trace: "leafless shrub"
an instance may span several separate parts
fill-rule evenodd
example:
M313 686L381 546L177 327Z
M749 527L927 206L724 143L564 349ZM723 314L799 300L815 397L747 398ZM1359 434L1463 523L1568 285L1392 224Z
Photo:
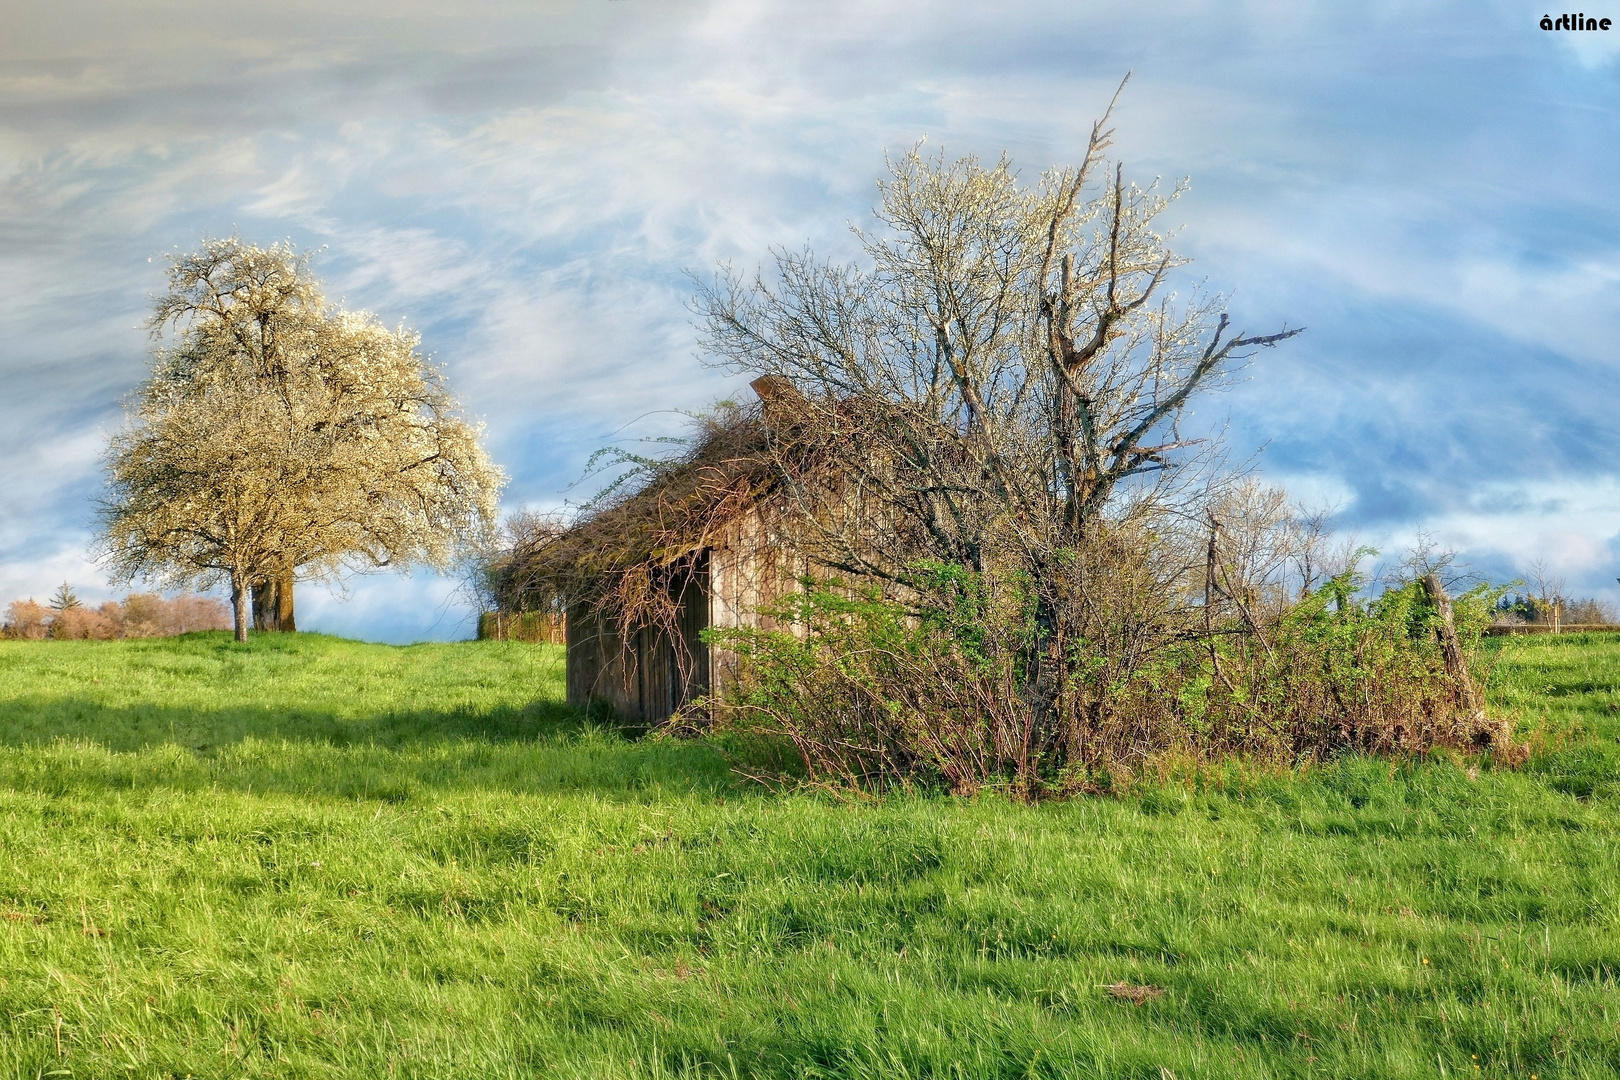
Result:
M232 621L230 611L222 601L214 598L185 593L171 598L165 598L155 594L133 594L123 601L127 637L149 637L170 636L204 630L231 629Z
M517 641L539 643L563 644L565 640L565 615L551 612L530 611L512 612L493 611L480 613L476 633L477 640Z
M670 455L650 457L618 452L598 458L598 463L619 473L575 521L556 515L531 515L507 522L508 543L480 568L491 607L505 613L544 612L560 618L570 604L582 603L628 637L643 625L673 629L679 615L678 597L694 551L709 547L726 528L750 512L781 517L784 468L802 475L814 469L814 447L795 424L773 429L759 408L723 403L712 412L694 417L695 432Z
M1569 600L1563 612L1563 622L1573 625L1612 625L1617 621L1614 605L1608 601L1596 598L1582 598Z
M1510 761L1518 755L1505 724L1460 707L1467 695L1447 669L1435 633L1436 612L1417 582L1370 597L1352 567L1300 596L1287 589L1283 559L1262 579L1228 561L1215 529L1215 562L1207 568L1208 603L1190 603L1163 571L1165 553L1144 533L1122 531L1094 538L1072 563L1074 639L1067 651L1065 676L1055 689L1032 687L1022 661L1035 628L1028 580L978 575L939 565L917 568L911 606L886 601L877 589L813 583L775 607L779 630L734 629L713 636L747 660L735 691L710 705L723 725L753 734L787 737L812 781L873 791L892 784L939 783L962 795L999 785L1026 796L1112 789L1133 770L1163 759L1213 761L1232 754L1285 766L1349 749L1378 753L1422 753L1439 746L1492 751ZM1476 643L1494 597L1484 589L1456 599L1465 640ZM1050 692L1058 699L1057 722L1039 723L1031 699Z
M1611 602L1595 597L1573 597L1567 594L1565 577L1551 570L1543 558L1531 563L1525 581L1512 583L1523 590L1501 598L1496 611L1496 625L1527 625L1557 629L1564 627L1614 625L1620 616Z
M48 636L51 611L31 598L27 600L17 600L8 605L3 631L5 637L14 639L31 640L43 640Z
M1547 595L1538 591L1531 591L1504 597L1497 610L1495 620L1497 625L1524 625L1557 627L1614 625L1620 618L1611 602L1598 598L1569 598L1557 593Z
M0 634L7 638L33 640L107 640L130 637L162 637L202 630L227 629L232 625L228 607L218 599L189 594L166 598L156 594L132 594L121 601L108 601L93 609L78 605L56 609L46 607L29 600L17 600L8 606L6 620Z
M80 640L84 639L109 640L122 636L122 608L115 602L108 602L97 609L90 609L80 606L56 612L52 617L50 627L50 637L55 640Z

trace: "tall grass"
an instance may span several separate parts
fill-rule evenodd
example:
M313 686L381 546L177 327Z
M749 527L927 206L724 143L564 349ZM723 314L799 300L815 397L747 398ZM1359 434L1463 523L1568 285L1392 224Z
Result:
M490 642L391 649L299 634L232 647L224 634L163 641L0 644L0 1075L107 1077L706 1077L1347 1076L1611 1076L1620 1074L1620 821L1610 751L1620 730L1620 639L1526 639L1501 645L1497 695L1546 732L1526 770L1469 774L1467 763L1346 758L1295 775L1225 766L1147 786L1130 797L1028 805L912 796L858 804L765 792L736 780L712 744L632 739L585 725L561 708L559 649ZM1102 989L1120 981L1167 991L1138 1007Z

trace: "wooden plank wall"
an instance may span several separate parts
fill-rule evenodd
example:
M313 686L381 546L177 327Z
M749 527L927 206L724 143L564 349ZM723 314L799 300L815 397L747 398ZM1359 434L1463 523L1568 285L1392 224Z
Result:
M799 578L809 571L807 562L786 542L786 538L757 512L741 517L718 539L710 553L711 625L718 628L774 629L777 623L761 610L799 587ZM711 687L715 692L723 691L737 676L738 657L728 649L712 648L710 657Z
M570 606L566 620L566 697L569 705L583 709L596 700L605 703L617 714L630 718L639 718L641 707L639 684L635 671L634 652L619 636L614 627L604 625L587 603Z
M683 705L710 692L712 682L710 649L700 636L711 624L712 588L710 572L711 558L708 549L694 554L689 578L682 584L679 635L680 656L673 675L679 682L678 704Z
M567 617L567 699L570 705L583 708L593 701L604 702L625 721L660 723L693 699L708 693L713 684L710 650L700 635L711 623L710 553L701 551L671 569L669 589L681 607L674 638L661 627L642 627L626 640L582 604L571 607Z

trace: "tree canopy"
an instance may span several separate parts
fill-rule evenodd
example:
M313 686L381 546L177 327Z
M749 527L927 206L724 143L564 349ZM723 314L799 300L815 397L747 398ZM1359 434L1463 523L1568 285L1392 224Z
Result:
M109 490L101 508L103 550L117 578L152 577L178 585L229 583L239 638L245 638L249 595L257 587L281 590L289 613L293 576L323 578L344 571L420 565L448 568L463 545L493 527L501 474L479 446L480 429L464 418L442 375L420 355L418 335L404 328L388 329L373 316L328 305L304 255L284 243L262 248L234 238L207 240L199 251L171 259L168 292L158 300L149 326L156 341L172 331L172 342L155 350L152 374L128 402L128 424L110 440L107 457Z

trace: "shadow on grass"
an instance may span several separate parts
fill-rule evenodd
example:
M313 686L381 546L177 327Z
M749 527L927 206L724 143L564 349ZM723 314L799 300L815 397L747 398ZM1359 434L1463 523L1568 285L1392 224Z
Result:
M521 793L587 792L609 799L649 799L682 793L713 794L733 789L737 782L721 752L703 743L641 737L638 731L610 727L552 700L517 706L384 711L375 715L344 716L320 709L245 705L206 709L140 703L116 706L81 698L52 697L6 701L0 719L0 787L51 796L78 797L94 792L226 790L401 802L438 791Z
M205 752L249 739L318 743L334 747L373 745L396 749L448 741L521 742L576 733L588 727L609 726L559 702L542 700L516 706L386 709L373 714L348 715L291 701L284 705L244 704L219 707L173 706L144 702L112 705L89 697L36 696L18 697L0 704L0 746L39 745L63 739L93 743L115 751L135 751L169 744Z

